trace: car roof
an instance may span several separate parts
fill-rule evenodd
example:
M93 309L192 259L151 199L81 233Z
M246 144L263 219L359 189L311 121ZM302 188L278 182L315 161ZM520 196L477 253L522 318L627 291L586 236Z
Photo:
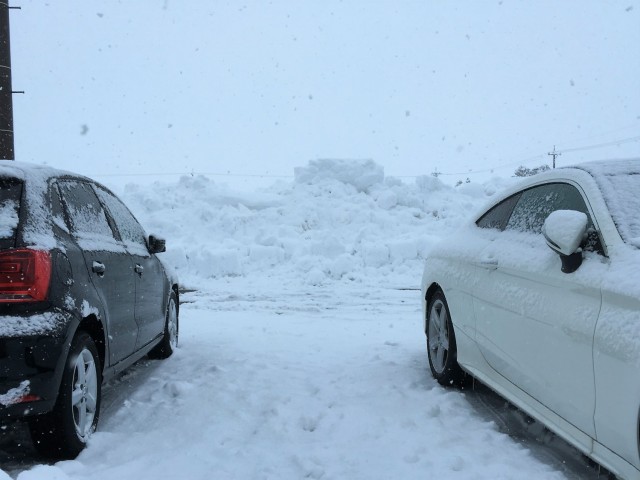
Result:
M57 169L47 165L41 165L25 162L6 160L0 160L0 176L18 178L27 181L34 179L45 179L62 176L72 176L74 177L87 178L80 175L65 170Z
M610 160L592 161L574 165L565 168L573 168L587 171L593 175L594 177L606 175L619 175L640 174L640 158L636 158L632 159L624 159Z
M606 175L622 175L627 174L640 173L640 159L616 159L614 160L605 160L593 161L560 167L556 169L545 171L529 177L526 177L507 188L492 197L478 214L493 205L524 189L543 183L555 180L573 180L581 183L587 181L594 181L596 177Z

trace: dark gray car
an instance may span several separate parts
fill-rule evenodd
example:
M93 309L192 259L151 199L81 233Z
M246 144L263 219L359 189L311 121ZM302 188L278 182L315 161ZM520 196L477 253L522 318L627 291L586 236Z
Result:
M88 178L44 167L0 160L0 415L4 423L18 419L28 421L35 447L44 455L61 458L74 458L84 447L88 437L97 427L100 409L101 384L145 355L161 358L171 355L178 343L178 283L166 270L157 255L165 250L165 240L147 234L125 205L108 189Z

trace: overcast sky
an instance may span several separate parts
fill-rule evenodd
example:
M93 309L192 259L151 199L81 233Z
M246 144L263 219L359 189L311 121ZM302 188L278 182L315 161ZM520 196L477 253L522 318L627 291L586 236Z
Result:
M613 157L640 157L640 1L400 1L215 1L211 0L51 1L30 0L11 12L13 88L27 93L14 97L17 160L55 165L98 177L105 182L150 180L154 174L207 173L212 174L292 176L294 167L316 158L371 159L384 166L386 175L413 176L437 171L480 180L491 173L510 174L519 164L534 166L551 162L547 154L555 145L561 150L613 144L563 153L558 164ZM212 177L218 181L236 182L239 177Z

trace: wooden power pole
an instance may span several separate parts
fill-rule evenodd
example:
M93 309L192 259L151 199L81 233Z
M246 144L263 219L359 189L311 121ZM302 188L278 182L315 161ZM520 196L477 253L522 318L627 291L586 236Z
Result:
M0 159L5 160L15 160L14 144L13 121L12 86L11 73L10 37L9 22L9 6L7 2L0 0Z
M560 152L556 152L556 146L554 145L553 151L548 153L548 155L553 157L553 169L557 168L556 167L556 157L561 155L561 153Z

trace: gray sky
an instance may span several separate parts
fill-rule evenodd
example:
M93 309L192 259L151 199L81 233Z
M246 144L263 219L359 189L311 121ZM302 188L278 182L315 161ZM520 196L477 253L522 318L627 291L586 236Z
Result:
M14 99L17 160L49 164L95 176L107 183L175 179L178 173L226 174L213 179L233 184L255 181L235 175L292 176L294 167L316 158L369 158L384 166L386 175L409 176L428 174L437 169L452 181L469 176L478 181L492 174L509 175L519 165L535 166L551 161L546 154L555 145L562 150L581 148L558 157L560 165L591 159L640 156L640 2L636 1L371 1L214 1L208 0L68 1L30 1L11 13L14 90L27 91Z

